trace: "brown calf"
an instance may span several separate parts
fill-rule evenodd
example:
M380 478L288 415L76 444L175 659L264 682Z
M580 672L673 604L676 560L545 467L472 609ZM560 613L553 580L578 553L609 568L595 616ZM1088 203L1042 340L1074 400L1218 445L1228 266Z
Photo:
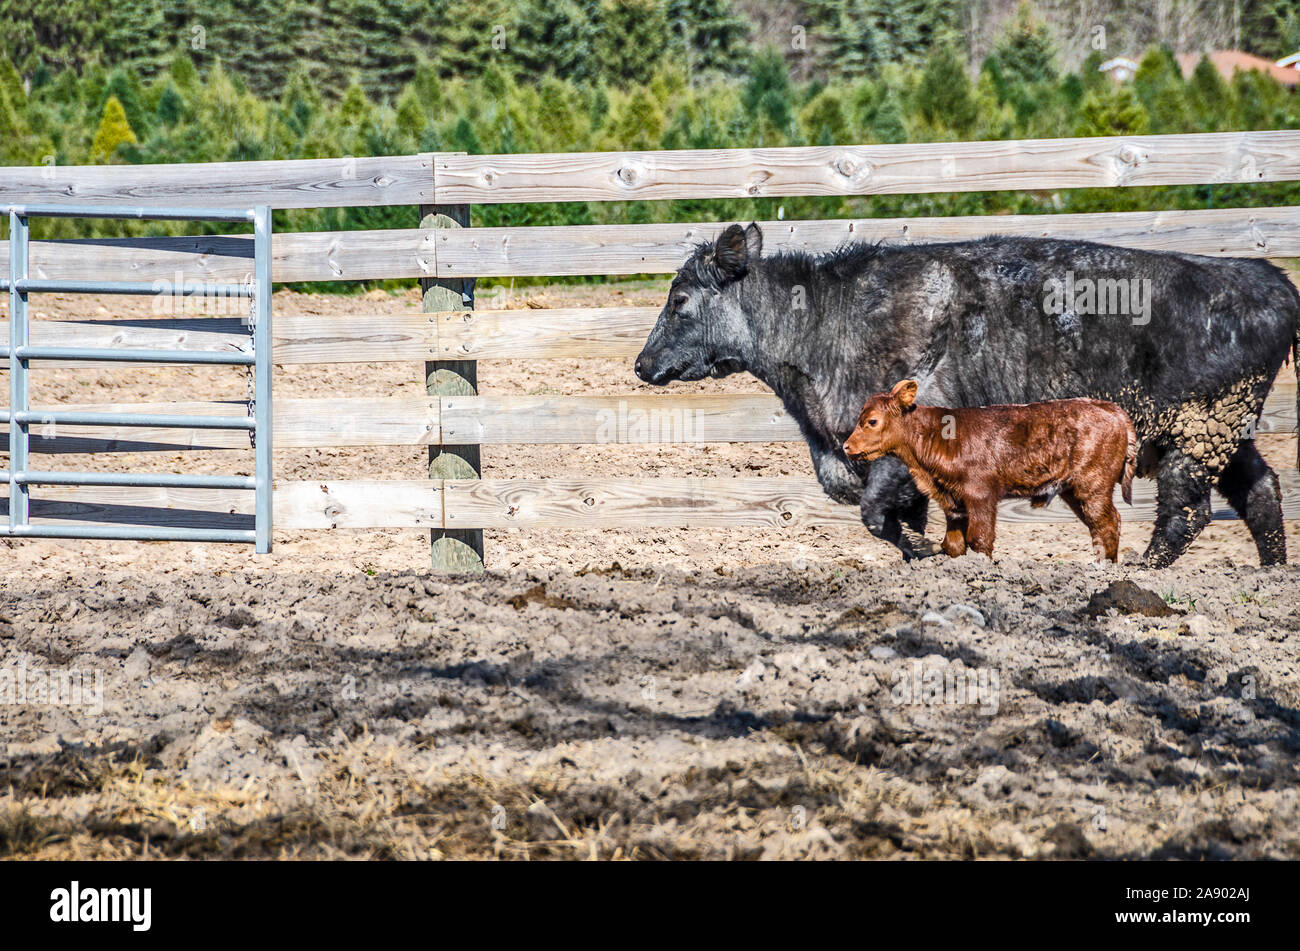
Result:
M1114 403L1091 399L1071 399L1027 404L952 409L915 405L918 383L903 379L888 393L873 395L863 407L857 426L843 447L849 457L871 461L891 453L907 466L918 488L942 508L948 523L942 549L950 556L962 555L968 547L992 557L998 501L1007 497L1029 497L1034 508L1046 505L1057 493L1088 527L1098 557L1118 561L1119 515L1112 501L1113 486L1120 483L1124 500L1131 504L1131 485L1136 466L1136 434L1127 412Z

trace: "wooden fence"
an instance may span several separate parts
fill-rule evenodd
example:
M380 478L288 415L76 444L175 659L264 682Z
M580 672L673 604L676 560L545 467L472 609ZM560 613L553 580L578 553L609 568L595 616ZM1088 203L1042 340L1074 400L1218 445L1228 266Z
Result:
M467 228L471 204L1058 189L1300 180L1300 131L848 147L485 156L455 154L170 166L0 168L0 202L220 206L266 203L276 208L409 204L420 207L411 229L274 235L275 281L351 281L406 277L422 279L425 312L417 315L275 316L274 349L276 364L400 361L425 364L426 398L276 399L276 447L429 446L429 477L399 481L276 481L275 524L278 529L418 527L433 531L435 567L472 568L482 564L482 530L521 527L588 528L694 526L787 528L858 521L857 507L835 505L808 479L479 479L479 446L509 444L588 444L612 438L601 426L612 414L656 410L691 421L689 427L619 430L615 442L768 442L800 440L794 423L770 395L633 394L501 397L477 391L477 360L633 357L653 323L658 308L622 307L474 312L471 287L474 277L674 272L694 243L717 234L724 223L508 228ZM1133 247L1252 257L1300 257L1300 207L1097 214L765 222L765 248L830 249L848 240L954 240L996 233L1084 238ZM219 281L242 280L252 259L251 235L34 242L30 272L41 278ZM229 524L251 512L246 494L204 490L51 487L32 511L35 519ZM238 319L197 318L32 323L32 344L224 350L247 340ZM248 447L244 433L61 427L53 438L33 431L32 452L148 451ZM1268 398L1260 432L1296 431L1294 385L1280 384ZM118 406L123 411L244 414L243 402ZM1001 517L1021 521L1069 521L1073 516L1057 503L1041 511L1010 501ZM1284 470L1285 515L1300 518L1300 478ZM1136 485L1134 519L1153 517L1154 485ZM1216 515L1232 515L1216 497Z

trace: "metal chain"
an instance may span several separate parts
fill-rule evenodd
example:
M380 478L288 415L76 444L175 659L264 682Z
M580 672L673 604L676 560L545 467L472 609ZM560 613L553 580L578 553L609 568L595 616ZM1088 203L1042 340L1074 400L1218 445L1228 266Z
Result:
M248 351L254 355L256 361L256 346L255 339L257 302L255 296L256 284L250 280L249 309L248 318L249 338ZM256 395L255 380L255 362L247 365L246 370L247 413L249 418L255 418ZM250 447L256 448L256 425L249 430Z

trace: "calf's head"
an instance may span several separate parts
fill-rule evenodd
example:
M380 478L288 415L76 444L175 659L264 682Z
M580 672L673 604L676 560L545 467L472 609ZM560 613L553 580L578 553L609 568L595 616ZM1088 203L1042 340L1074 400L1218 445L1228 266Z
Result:
M851 458L864 461L873 461L897 449L902 443L905 434L903 428L904 418L915 406L918 385L916 381L908 379L897 382L888 394L883 393L872 396L865 403L855 428L844 445L845 454Z
M731 224L713 243L700 244L678 272L670 286L668 299L634 365L636 375L644 381L659 386L675 380L694 381L710 376L721 377L747 369L753 349L753 334L744 305L745 279L761 254L762 232L753 222L746 228Z

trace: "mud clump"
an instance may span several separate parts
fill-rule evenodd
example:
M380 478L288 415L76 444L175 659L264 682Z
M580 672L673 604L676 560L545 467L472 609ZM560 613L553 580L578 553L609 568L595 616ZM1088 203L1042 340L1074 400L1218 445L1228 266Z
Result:
M1157 618L1179 615L1183 613L1173 608L1155 592L1127 580L1111 582L1105 589L1093 594L1082 612L1086 617L1095 618L1104 616L1112 609L1122 614L1134 614Z

